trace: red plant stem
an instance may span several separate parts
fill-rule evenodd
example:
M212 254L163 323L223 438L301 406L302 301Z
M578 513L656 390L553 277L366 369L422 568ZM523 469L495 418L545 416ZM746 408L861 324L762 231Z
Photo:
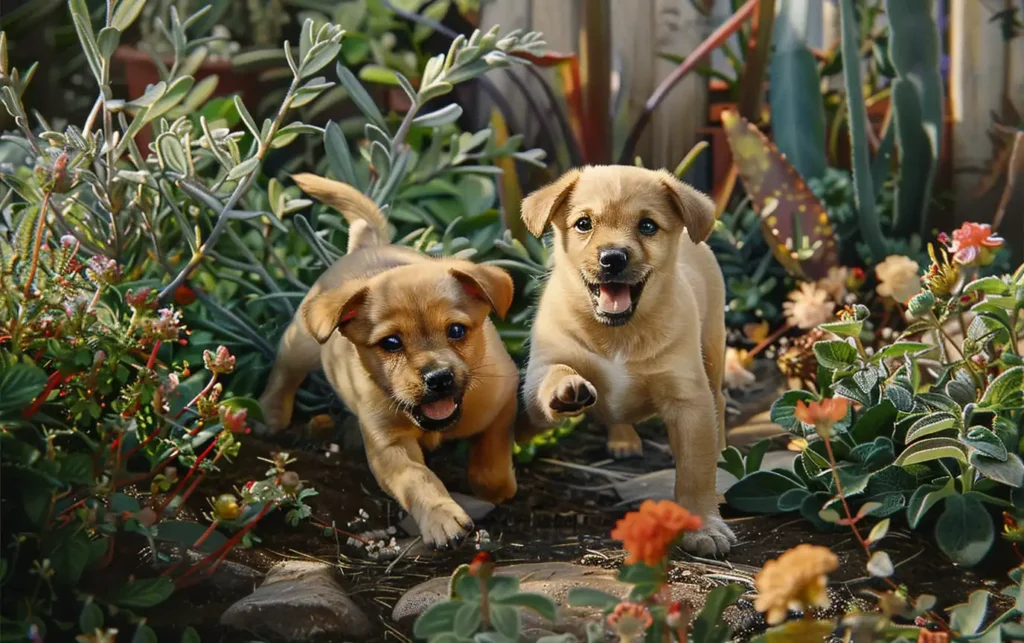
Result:
M36 232L33 249L31 267L25 286L24 294L26 298L30 295L32 287L36 274L38 266L40 250L42 245L43 233L46 227L46 216L52 193L48 190L44 195L40 208L39 218L37 224Z
M214 436L211 441L210 445L198 456L195 462L179 483L175 490L168 494L157 511L157 515L160 516L166 507L173 498L181 493L185 485L197 469L201 463L215 447L217 442L216 436Z
M204 533L192 544L191 549L196 550L203 544L210 534L214 532L220 521L215 519Z
M135 447L128 452L125 456L125 461L129 459L139 451L147 446L151 441L157 437L160 433L159 429L152 432L146 439L141 442Z
M76 502L68 507L64 510L60 512L57 517L59 518L73 511L77 508L84 505L91 497L86 497Z
M836 460L829 439L823 437L833 479L836 485L836 490L846 514L847 522L856 539L864 550L868 560L872 555L869 544L861 535L856 525L857 520L850 510L838 476ZM949 627L945 620L935 612L930 611L926 614L946 631L950 631ZM899 586L889 578L883 578L894 592L899 592Z
M793 328L793 325L787 322L768 337L757 345L747 354L747 358L751 359L757 355L777 340L784 334Z
M34 401L30 407L23 412L23 417L27 419L33 416L46 401L50 394L54 389L66 380L59 371L54 371L49 377L43 389L39 395Z
M156 340L153 348L146 365L146 369L152 370L156 361L157 355L162 343L162 340Z
M210 561L213 561L205 573L207 575L212 574L223 559L231 550L235 546L240 542L244 535L253 529L258 522L275 506L274 503L266 503L258 514L222 545L175 580L177 586L188 577L200 569Z
M180 454L177 451L164 460L150 471L122 480L116 482L115 488L118 488L146 480L154 476L161 471L173 461Z
M651 119L654 111L666 97L670 91L708 55L723 44L727 39L733 35L754 12L760 0L748 0L745 4L686 57L680 65L667 77L661 82L645 103L643 111L631 129L619 158L619 164L631 164L633 155L643 131Z
M210 393L217 382L218 374L214 373L209 381L202 391L201 391L175 415L175 419L179 418L184 412L187 409L198 403L198 401ZM195 427L190 431L190 435L195 435L198 431L200 427Z

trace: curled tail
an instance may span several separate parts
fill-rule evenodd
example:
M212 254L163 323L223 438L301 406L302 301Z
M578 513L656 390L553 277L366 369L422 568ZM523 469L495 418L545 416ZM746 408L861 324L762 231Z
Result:
M388 245L391 240L391 234L385 217L375 202L363 193L348 184L305 173L291 176L293 180L305 193L338 210L350 225L348 246L347 252L369 247Z

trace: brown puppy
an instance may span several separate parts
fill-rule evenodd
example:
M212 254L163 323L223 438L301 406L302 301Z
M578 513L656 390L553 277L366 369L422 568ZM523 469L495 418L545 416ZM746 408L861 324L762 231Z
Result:
M338 209L350 223L349 251L316 281L281 340L279 354L261 401L269 429L275 431L289 425L295 394L306 374L322 366L329 381L351 411L357 414L369 463L378 483L414 517L427 545L442 546L460 539L473 527L471 520L424 463L422 448L435 449L442 440L472 437L467 477L476 496L497 504L512 497L517 489L512 464L512 429L516 412L518 371L488 317L492 310L503 318L512 302L514 284L505 270L464 261L431 258L409 248L389 245L390 233L384 217L372 200L348 185L310 175L298 175L295 182L309 194Z
M724 400L721 390L725 349L725 289L722 275L713 253L704 242L715 224L713 205L707 197L665 172L626 166L600 166L571 171L523 200L522 216L529 230L539 237L549 223L554 231L554 268L549 277L534 322L524 389L529 425L519 430L520 439L565 417L586 413L609 428L608 449L617 457L641 454L643 445L632 424L659 413L665 422L676 464L675 497L680 504L705 518L702 530L685 536L683 548L701 555L726 554L736 538L719 516L715 483L719 445L724 446Z

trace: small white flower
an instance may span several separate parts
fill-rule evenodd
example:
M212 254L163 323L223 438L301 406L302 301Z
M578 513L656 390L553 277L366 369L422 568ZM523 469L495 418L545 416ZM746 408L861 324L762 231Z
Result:
M805 330L809 330L829 321L832 317L836 304L830 300L827 292L821 289L814 284L802 283L799 288L789 293L787 301L783 303L783 310L789 324Z
M879 281L876 291L881 297L890 297L900 303L905 304L908 300L921 291L921 286L919 278L920 267L916 262L908 257L900 255L891 255L875 267L875 274Z

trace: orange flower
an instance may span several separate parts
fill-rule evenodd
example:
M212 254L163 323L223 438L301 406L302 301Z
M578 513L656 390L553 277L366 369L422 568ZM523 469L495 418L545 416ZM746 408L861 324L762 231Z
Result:
M683 531L695 531L702 526L702 519L675 503L667 500L657 501L647 500L640 507L638 511L629 513L617 522L615 529L611 533L612 538L622 541L627 554L626 565L641 562L651 566L658 565L666 556L669 548Z
M953 241L948 245L955 261L961 265L984 266L991 264L994 258L994 249L1001 247L1004 242L1002 238L994 234L989 224L981 224L969 222L965 222L959 229L953 232ZM941 234L940 241L946 243L949 238Z
M949 635L947 632L939 631L931 631L923 627L919 629L918 643L949 643Z
M801 401L797 402L794 412L795 417L803 423L813 425L820 436L826 439L831 435L831 429L833 425L843 419L847 414L849 403L845 398L826 398L820 402L812 401L808 404Z

